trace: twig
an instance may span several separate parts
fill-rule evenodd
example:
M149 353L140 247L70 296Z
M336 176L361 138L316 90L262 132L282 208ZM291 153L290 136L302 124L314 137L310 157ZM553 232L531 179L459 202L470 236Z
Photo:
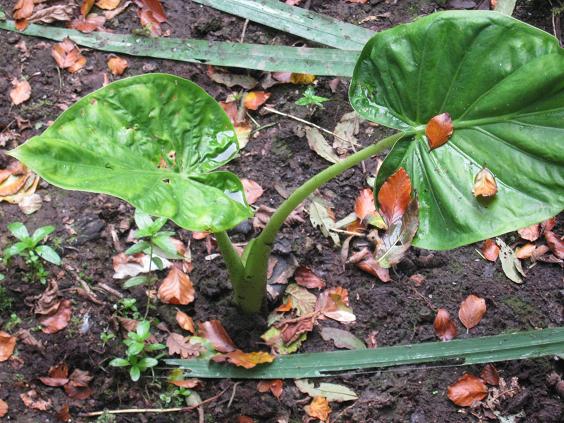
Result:
M123 294L116 290L103 283L99 283L93 288L99 290L104 291L107 293L109 293L121 299L122 298L124 297Z
M70 266L71 265L64 264L63 267L68 273L72 274L79 283L86 294L88 299L96 304L101 305L105 303L97 298L97 297L88 284L84 280L80 278L75 269Z
M327 129L321 127L313 123L300 118L296 116L284 113L270 107L264 106L263 109L264 110L292 119L310 126L314 127L319 130L331 135L339 139L352 145L360 145L353 141L344 138Z
M132 409L110 410L99 411L83 413L78 414L81 417L92 417L99 416L105 414L124 414L147 413L158 413L181 412L187 412L192 411L204 405L214 401L218 398L222 396L230 388L226 388L218 394L203 401L196 405L188 407L162 408L150 409L152 408L138 409Z
M227 408L231 408L230 407L235 397L236 393L237 386L242 382L235 382L233 386L233 391L231 395L228 403Z
M244 23L243 29L242 32L240 39L240 43L243 43L244 41L245 36L249 21L249 19L246 19Z

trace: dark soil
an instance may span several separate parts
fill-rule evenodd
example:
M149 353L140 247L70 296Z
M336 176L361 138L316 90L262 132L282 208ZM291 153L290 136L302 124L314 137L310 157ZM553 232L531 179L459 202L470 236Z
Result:
M147 297L142 287L129 292L113 279L112 256L118 253L110 231L117 230L122 248L132 223L133 209L121 201L101 195L64 191L42 183L38 191L45 201L40 211L26 217L16 205L0 205L0 248L13 242L4 225L21 220L32 230L47 223L58 226L51 240L57 245L65 263L78 270L74 273L49 266L63 296L73 300L73 316L67 329L52 335L42 334L29 304L45 289L42 285L23 282L26 266L18 261L2 271L7 277L3 284L13 305L0 308L0 329L14 312L22 321L16 329L29 329L44 346L40 349L18 342L16 357L0 364L0 396L11 408L4 420L22 422L56 422L55 411L67 404L75 417L79 412L123 408L161 408L160 393L167 389L165 380L147 377L134 385L126 373L107 366L111 359L124 353L114 305L119 299L104 291L95 291L104 304L95 304L76 293L78 275L95 289L101 282L137 300L142 311ZM510 330L562 326L564 285L560 266L541 262L528 270L525 284L517 285L505 278L500 265L481 260L474 245L443 253L413 249L393 273L393 283L383 284L352 266L343 266L339 251L308 222L282 230L274 250L279 256L294 254L300 264L313 268L331 286L347 287L357 320L349 329L361 339L376 330L378 346L435 341L432 307L445 307L455 316L461 301L471 293L486 299L488 310L482 322L468 333L460 330L460 339L497 334ZM69 104L103 85L107 54L85 48L88 66L76 75L58 71L50 54L52 42L1 31L0 106L0 131L15 131L16 138L0 148L9 149L38 133ZM341 376L331 381L347 385L358 393L360 400L347 404L332 403L332 422L457 422L478 420L469 409L460 409L448 400L445 389L466 371L479 374L481 367L435 367L422 366ZM291 190L328 164L308 148L306 140L295 134L296 123L277 116L252 113L259 124L277 123L257 134L229 168L239 175L256 181L266 190L258 203L274 207L281 203L280 187ZM221 257L207 262L205 242L191 241L194 269L190 276L197 290L195 303L181 308L197 321L219 318L241 349L261 349L260 335L267 325L262 319L246 323L230 304L230 287ZM235 422L241 414L262 422L302 421L307 398L288 380L279 401L269 394L258 394L255 382L241 382L234 389L233 380L207 381L198 392L204 400L229 387L225 395L205 407L205 422ZM500 404L501 416L520 414L519 422L558 422L563 420L563 403L547 376L554 372L562 375L562 363L552 358L496 364L504 379L518 378L522 393ZM171 36L238 41L245 21L189 1L164 0ZM384 15L364 25L379 31L441 8L434 1L370 1L364 5L336 1L304 1L311 9L354 24L371 15ZM294 105L304 89L296 85L278 85L270 89L273 107L331 129L350 108L347 99L348 80L342 80L333 94L329 87L330 78L318 78L317 94L332 98L322 111ZM128 56L129 66L124 77L155 71L172 73L193 80L221 101L232 91L208 79L205 66ZM61 361L93 374L93 395L85 400L71 400L61 388L46 387L37 379ZM324 186L319 193L333 203L338 219L349 214L366 177L359 166ZM540 1L519 1L516 17L553 33L549 3ZM244 41L290 45L300 40L250 22ZM117 417L117 422L198 422L197 413L181 414L135 414ZM8 96L12 77L29 77L33 92L30 101L14 108ZM42 412L25 407L19 395L32 389L54 404L50 410ZM132 6L109 26L125 34L140 26ZM321 339L318 326L299 351L329 351L335 348ZM176 329L174 306L157 306L149 315ZM363 124L359 138L365 145L387 134L385 130ZM103 346L99 335L109 329L118 337ZM427 277L419 288L407 278L417 272ZM235 241L244 242L251 234L241 228L233 233ZM189 232L170 226L185 243L191 239ZM0 0L0 6L9 11L15 2ZM20 42L24 42L30 55L22 55ZM0 169L8 163L7 156L1 155ZM505 237L509 244L517 239L516 234Z

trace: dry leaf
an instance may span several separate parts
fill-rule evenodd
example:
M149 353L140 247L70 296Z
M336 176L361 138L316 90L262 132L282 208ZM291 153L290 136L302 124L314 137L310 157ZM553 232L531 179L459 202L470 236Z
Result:
M201 336L211 342L215 350L220 352L227 353L233 351L237 349L234 343L231 339L227 333L225 329L219 320L212 320L208 321L199 323L199 329L201 333Z
M226 86L230 88L234 86L240 86L245 89L249 90L255 87L259 83L256 79L250 76L241 74L233 74L208 65L207 74L211 80L215 82Z
M244 98L244 105L246 109L252 110L256 110L270 98L271 94L267 92L263 91L253 91L246 94Z
M5 416L8 412L9 408L7 403L4 401L0 399L0 418Z
M38 320L42 326L42 330L44 333L53 334L67 327L68 324L71 318L72 310L72 305L71 300L66 299L66 300L61 301L57 309L53 314L47 315L39 319Z
M564 243L554 232L550 231L545 231L545 238L550 249L558 259L564 259Z
M156 266L155 264L151 262L149 255L141 253L131 255L127 255L123 253L120 253L112 257L112 263L115 273L112 278L119 279L136 276L141 273L147 273L151 270L155 270ZM171 267L171 263L166 258L158 256L161 260L163 269Z
M279 329L281 338L286 345L289 345L298 340L302 334L308 333L312 331L316 320L316 316L311 314L295 319L283 320L275 323L274 327Z
M471 406L475 401L479 401L483 399L487 396L488 388L481 379L471 374L466 373L454 383L449 386L447 392L448 398L455 404L464 407Z
M45 400L41 399L36 391L33 389L25 393L20 394L20 398L26 407L42 411L45 411L51 408L51 400Z
M349 305L348 291L344 288L338 287L329 289L320 294L317 300L316 310L322 313L324 316L343 323L348 323L356 321L356 317Z
M522 259L522 260L530 258L534 253L536 249L536 245L532 243L527 243L522 246L515 249L515 255L518 259Z
M160 0L134 0L137 5L150 11L158 22L161 23L166 22L167 18L163 7Z
M109 69L113 75L118 76L122 75L128 67L128 63L126 59L116 56L112 56L107 60L107 65Z
M369 274L376 277L381 281L385 283L390 282L391 278L389 273L389 269L381 267L378 262L370 251L366 247L361 250L350 257L348 261L356 265L360 269Z
M88 14L92 8L95 2L95 0L83 0L80 7L80 12L82 16L84 16L88 15Z
M170 333L167 338L166 345L168 349L168 353L172 355L177 354L186 359L195 357L199 356L201 352L205 351L205 348L199 344L195 344L188 342L187 338L182 335L174 333Z
M474 185L472 191L472 192L475 197L483 197L487 198L495 196L498 190L496 181L494 176L489 169L484 167L475 177Z
M335 135L333 143L333 147L339 156L344 156L356 145L358 145L358 141L355 135L357 135L360 129L360 116L355 111L344 114L333 131Z
M482 246L481 251L484 257L488 260L492 262L493 262L497 261L500 251L500 250L499 246L495 243L495 241L491 239L487 239Z
M28 22L31 23L41 22L42 23L51 23L55 21L70 21L74 12L74 8L72 4L57 4L50 7L43 7L42 4L39 8L35 9L31 16L28 18Z
M499 383L500 378L497 370L493 364L487 364L484 368L480 374L481 379L483 379L487 384L497 386Z
M291 284L286 287L285 293L287 297L291 298L292 302L292 306L296 311L297 316L303 316L308 315L314 312L317 300L317 297L306 289L296 284Z
M259 364L270 363L274 360L274 356L266 352L256 352L246 353L240 350L236 350L225 354L220 354L211 358L215 362L228 362L237 366L242 367L249 369L254 367Z
M12 102L14 105L18 105L28 100L31 96L31 87L28 81L23 78L20 82L15 78L12 82L13 89L12 87L9 94Z
M376 214L376 210L373 191L369 188L361 189L359 196L356 198L354 210L356 215L361 221L365 221L366 219L371 217Z
M70 376L69 381L64 387L65 393L71 398L80 400L84 400L90 397L94 391L88 384L92 381L93 377L88 371L84 371L76 368Z
M200 379L191 378L193 379L177 380L169 380L168 382L173 385L180 387L191 389L198 388L202 387L202 383Z
M312 289L319 288L325 288L325 282L315 274L312 270L308 268L303 266L299 266L296 270L294 274L295 279L297 284L306 288Z
M68 404L64 404L59 410L57 410L56 416L59 421L64 422L71 422L72 420L72 416L71 416Z
M330 412L331 414L331 409L327 400L325 397L314 397L312 401L309 405L305 406L304 409L309 416L318 419L323 422L327 422L329 418Z
M84 33L88 33L102 29L106 21L106 17L93 14L89 14L86 18L82 16L78 18L73 20L70 24L70 28L75 29Z
M179 310L178 309L176 316L176 320L180 327L185 330L193 334L195 333L195 329L193 319L185 313Z
M32 214L40 209L42 205L43 201L42 197L38 194L34 193L34 194L23 196L23 198L19 201L18 205L20 209L24 214L28 215Z
M345 330L340 329L331 327L323 327L320 333L322 338L326 341L332 341L337 348L344 348L354 350L366 349L366 346L363 341L362 341L350 332Z
M414 285L418 287L420 286L425 282L426 278L424 275L420 274L412 274L408 279L416 284Z
M0 331L0 362L8 360L12 355L15 348L16 342L16 337L10 335L4 331Z
M48 315L53 314L58 310L60 304L60 300L58 300L59 293L58 289L58 285L55 278L48 281L48 286L39 298L34 308L34 314Z
M77 46L69 38L65 38L62 42L56 44L52 47L51 54L60 68L65 69L72 73L76 72L84 67L86 63L86 59L80 52Z
M16 22L16 30L23 31L27 27L28 23L28 18L32 15L34 7L34 0L18 0L13 9L13 18Z
M177 268L176 267L172 267L167 276L163 281L158 290L158 297L160 301L166 304L176 304L187 305L194 301L195 295L195 291L189 276Z
M261 197L264 192L263 188L256 182L252 180L246 178L242 178L241 181L242 182L248 204L253 204Z
M325 237L331 237L335 245L340 245L340 240L338 234L331 230L336 228L335 216L333 211L329 204L321 198L317 196L312 196L310 199L310 204L308 209L309 213L310 221L313 227L319 228L319 229Z
M305 132L309 147L314 151L321 157L328 161L333 163L337 163L341 161L339 157L325 138L317 128L311 127L306 127Z
M48 386L55 387L60 387L66 385L69 381L68 374L69 376L69 371L68 366L64 363L60 363L60 364L49 369L48 376L44 377L39 377L39 380L44 384Z
M119 5L121 0L97 0L96 2L96 6L102 9L107 10L112 10L116 9L118 5Z
M278 400L282 394L283 390L283 382L280 378L275 380L264 380L259 382L257 386L257 390L262 393L270 391Z
M455 338L457 334L457 329L455 324L451 318L447 310L443 308L439 308L436 316L434 322L434 329L437 336L443 341L449 341Z
M522 238L529 241L536 241L540 236L540 224L533 224L533 225L523 228L522 228L517 231L521 237Z
M450 138L453 132L453 127L451 118L448 113L443 113L433 117L427 124L425 133L427 137L430 149L432 150L441 146L447 142Z
M129 0L124 2L120 6L112 11L108 11L104 12L104 17L109 20L113 19L116 16L123 12L131 3Z
M395 173L388 177L381 187L378 193L378 201L382 217L386 220L388 227L400 220L406 211L411 199L411 182L408 174L403 168L399 168Z
M481 321L486 312L486 303L484 299L472 294L471 294L461 303L458 315L460 320L468 330L474 327Z

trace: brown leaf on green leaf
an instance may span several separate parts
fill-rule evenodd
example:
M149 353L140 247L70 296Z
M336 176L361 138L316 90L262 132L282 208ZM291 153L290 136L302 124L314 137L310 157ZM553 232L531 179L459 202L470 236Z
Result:
M228 353L217 355L211 358L215 362L228 362L237 366L242 367L249 369L254 367L259 364L270 363L274 360L274 356L266 352L256 352L246 353L242 351L237 349Z
M487 198L495 196L498 190L497 183L493 174L489 169L483 168L475 177L474 184L472 192L475 197L482 197Z
M399 168L395 173L388 177L381 187L378 193L378 201L382 216L385 220L388 226L400 220L406 211L410 203L412 190L410 178L405 169Z
M200 355L205 349L202 345L190 343L187 338L182 335L174 333L170 333L167 338L166 345L168 349L168 353L172 355L177 354L186 359L196 357Z
M479 401L487 397L488 389L483 380L471 374L466 373L454 383L449 386L447 393L449 399L455 404L459 406L466 407L471 406L475 401Z
M437 115L430 119L426 126L425 133L431 150L435 149L445 144L450 138L453 132L453 127L451 118L448 113L443 113L438 115Z
M228 353L237 349L234 343L227 333L225 329L219 320L212 320L208 321L199 323L199 329L201 333L201 336L210 341L214 348L216 350L223 353Z

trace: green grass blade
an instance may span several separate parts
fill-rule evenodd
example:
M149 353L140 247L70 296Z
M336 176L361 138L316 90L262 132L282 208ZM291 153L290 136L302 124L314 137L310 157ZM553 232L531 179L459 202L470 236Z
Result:
M321 76L351 76L357 59L360 53L355 51L346 51L324 48L305 48L224 42L212 42L204 40L165 38L153 38L98 32L87 34L63 28L32 24L20 34L36 36L58 41L68 37L80 46L87 47L98 50L144 57L150 57L188 62L266 71L280 71L302 73L309 73ZM0 29L16 31L13 21L0 21Z
M510 16L512 15L515 8L516 2L516 0L497 0L497 2L494 10L507 15Z
M311 41L345 50L361 50L366 42L373 36L374 32L356 25L349 24L330 17L285 4L277 0L193 0L196 2L285 32L290 33Z
M434 342L411 345L404 345L363 350L297 354L279 357L271 364L248 370L214 363L203 360L189 360L173 359L165 360L167 364L190 370L190 377L215 378L263 379L306 378L327 377L336 373L355 370L435 362L439 361L459 365L466 365L510 360L525 359L564 353L564 327L546 329L445 342Z

